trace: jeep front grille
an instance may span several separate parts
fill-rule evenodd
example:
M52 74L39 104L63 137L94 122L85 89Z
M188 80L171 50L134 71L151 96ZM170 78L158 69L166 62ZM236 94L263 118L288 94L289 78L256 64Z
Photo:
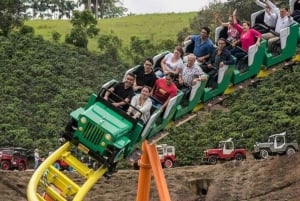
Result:
M103 136L105 132L100 128L99 128L95 125L90 122L88 122L88 124L85 129L83 133L83 137L85 138L91 143L96 144L94 145L99 145L102 137L103 137Z

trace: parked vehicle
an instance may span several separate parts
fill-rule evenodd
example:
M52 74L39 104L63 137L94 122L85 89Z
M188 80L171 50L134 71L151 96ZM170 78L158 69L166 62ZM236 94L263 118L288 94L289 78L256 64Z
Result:
M0 159L1 169L4 170L12 170L16 169L22 171L26 170L28 164L27 153L27 149L26 149L19 147L7 147L3 148L0 148Z
M59 159L60 160L56 160L55 164L54 162L54 167L60 170L61 171L67 170L68 171L73 171L74 169L67 163L63 160Z
M298 153L299 149L299 146L295 139L293 140L288 137L286 132L285 132L277 134L271 135L270 135L268 139L268 142L262 143L261 143L256 142L255 146L254 144L254 149L252 153L255 159L266 159L271 155L285 155L283 154L289 155L293 154L297 151Z
M208 149L204 151L204 156L203 161L206 163L212 164L213 165L217 163L219 159L220 160L241 160L246 159L246 149L237 149L234 147L234 143L231 137L225 141L220 141L219 146L218 148L212 149Z
M176 147L165 144L161 144L163 145L158 145L156 146L157 150L161 163L164 168L170 168L174 167L174 163L176 162L175 148Z
M175 147L170 145L164 144L160 144L162 145L156 145L156 147L160 161L161 161L162 167L166 168L170 168L174 167L174 164L176 161ZM140 151L140 154L136 157L138 157L133 164L134 169L138 170L139 168L138 162L142 153Z

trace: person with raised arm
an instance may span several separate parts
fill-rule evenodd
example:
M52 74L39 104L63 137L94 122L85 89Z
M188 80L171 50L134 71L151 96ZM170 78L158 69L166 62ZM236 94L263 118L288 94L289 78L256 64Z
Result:
M277 13L279 9L277 8L272 8L267 4L259 0L255 0L256 5L260 6L260 7L264 8L265 11L264 16L264 24L270 29L274 29L276 24L277 18ZM260 29L257 31L260 31L262 33L269 30L267 30Z
M281 7L280 9L269 0L265 0L266 5L267 5L276 13L277 17L277 19L275 27L275 32L273 31L266 33L263 34L262 37L267 40L268 40L268 48L270 51L271 47L271 46L274 42L279 40L280 38L280 30L281 30L289 26L294 23L293 17L290 16L290 13L288 8L286 7Z
M234 26L234 24L233 15L230 15L228 19L228 22L222 22L222 21L219 14L217 12L215 15L216 20L225 28L227 28L227 38L223 37L220 38L226 38L226 43L227 43L231 46L228 46L228 49L230 49L240 44L240 35L238 31Z
M234 25L237 30L239 31L240 35L241 48L237 47L234 48L230 50L230 53L237 58L237 61L244 57L248 55L248 51L249 47L255 44L255 45L259 46L262 36L262 34L256 30L251 28L250 27L250 22L246 21L244 21L242 22L242 26L239 24L238 24L236 16L237 12L237 10L236 8L233 12Z

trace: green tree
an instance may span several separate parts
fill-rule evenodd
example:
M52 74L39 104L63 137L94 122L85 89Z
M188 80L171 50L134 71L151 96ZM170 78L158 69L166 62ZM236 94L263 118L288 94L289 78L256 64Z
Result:
M127 58L132 60L132 63L136 64L141 62L142 61L146 58L156 54L157 53L157 49L149 39L143 40L142 41L139 37L133 36L132 38L131 36L130 46L124 50L125 54Z
M115 61L119 62L120 56L120 51L122 47L122 42L117 36L109 35L103 35L99 37L98 42L98 46L100 50L100 53L103 58L109 58L113 61Z
M99 29L95 26L97 25L97 21L93 16L93 15L90 11L86 10L85 10L81 12L75 11L71 21L73 27L70 34L71 35L67 34L65 39L66 43L72 44L78 47L82 47L86 48L88 43L88 37L93 37L99 34Z
M13 28L21 26L23 23L25 15L25 7L23 4L22 0L3 0L5 1L0 1L0 28L2 32L2 36L3 35L7 37L10 32Z

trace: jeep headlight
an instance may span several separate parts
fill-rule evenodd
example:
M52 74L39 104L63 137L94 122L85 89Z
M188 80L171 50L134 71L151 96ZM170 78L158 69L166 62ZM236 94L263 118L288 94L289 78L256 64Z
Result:
M87 121L86 117L81 117L80 122L83 124L85 124Z
M81 133L84 129L83 128L83 127L80 126L78 129Z
M103 147L107 146L106 145L106 143L105 142L101 142L100 146L101 145Z
M105 138L107 141L111 141L112 137L110 134L105 134Z

